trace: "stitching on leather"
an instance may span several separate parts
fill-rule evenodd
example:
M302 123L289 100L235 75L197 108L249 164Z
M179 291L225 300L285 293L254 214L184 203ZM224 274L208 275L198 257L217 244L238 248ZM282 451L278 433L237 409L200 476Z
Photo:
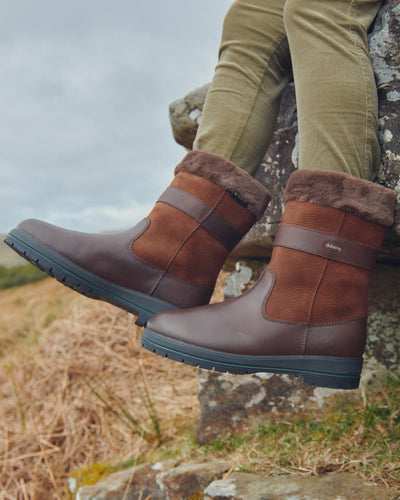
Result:
M333 255L323 255L320 253L306 249L302 248L299 246L283 245L279 245L279 244L275 246L283 246L287 248L300 251L314 255L323 259L325 259L329 260L348 265L350 265L364 269L368 270L372 270L374 268L372 267L368 267L341 258L342 259L335 258L335 256Z
M309 326L310 328L317 327L323 327L338 326L352 323L353 322L357 322L363 320L367 320L369 316L363 316L354 319L335 322L323 323L312 323L294 322L282 320L273 319L268 316L265 311L265 306L268 299L273 289L276 280L275 277L275 273L272 269L267 267L264 272L270 274L272 281L271 286L267 294L263 300L261 310L261 314L264 319L269 322L273 323L291 325L296 325ZM253 289L249 289L244 293L249 293Z
M168 273L164 273L159 283L160 284L163 279L167 278L174 281L178 283L182 283L191 287L195 289L203 289L209 291L213 291L213 288L205 285L201 285L195 284L190 282L174 276Z
M262 316L266 321L279 324L294 325L306 325L306 323L298 322L293 322L282 320L274 319L269 317L266 313L266 304L271 294L276 281L276 273L270 268L266 268L265 273L267 273L271 275L272 281L271 285L266 296L265 297L262 302L261 313Z
M316 300L319 290L327 269L329 260L326 260L324 267L314 293L311 303L310 312L308 318L308 324L310 324ZM337 231L337 235L338 237L343 226L346 215L346 212L343 212L340 224Z
M358 53L363 81L365 96L365 108L366 106L365 119L364 144L363 159L361 166L364 177L370 179L372 164L369 165L368 172L366 172L366 164L368 144L368 131L372 128L370 108L371 108L370 95L367 84L366 68L364 64L364 58L363 47L360 47L359 41L359 37L353 27L351 27L350 31L352 35L354 47ZM356 0L351 0L349 6L348 13L353 19L357 21L357 11L358 7Z
M235 245L242 239L244 235L231 225L224 217L209 206L209 205L199 198L179 188L171 187L167 188L157 201L157 203L161 202L169 205L181 211L197 222L201 224L204 229L214 238L218 241L230 251L231 247L226 245L224 241L222 241L214 234L209 230L205 223L210 217L216 214L217 218L222 220L222 222L227 228L235 237L234 239L236 243L233 244ZM198 219L194 217L191 213L184 208L167 200L162 199L163 194L169 190L173 190L179 193L183 193L189 197L198 204L203 206L206 211L205 215Z
M354 260L350 260L347 258L340 255L328 254L320 252L315 251L304 246L300 244L293 245L288 243L282 244L278 242L274 245L301 251L307 253L326 259L341 263L358 267L363 269L370 270L374 270L374 265L368 266L364 264L362 265ZM284 226L302 229L316 233L320 235L326 236L330 236L330 239L338 239L340 244L340 240L344 240L344 245L347 242L353 246L360 247L360 251L364 251L364 246L377 254L378 253L378 249L374 247L367 245L362 244L355 241L340 237L339 235L334 235L298 226L286 224L282 224Z
M186 284L194 288L201 288L205 290L214 290L210 287L208 287L204 285L200 285L191 283L185 280L179 278L165 272L165 276L176 282ZM139 264L143 266L156 271L159 273L163 273L164 272L160 269L150 264L142 259L132 252L131 253L131 257ZM163 277L162 275L161 278Z
M266 304L271 294L275 284L276 280L276 273L271 269L267 267L265 271L264 270L265 274L269 274L271 277L271 284L268 291L267 295L265 297L262 302L261 311L261 316L266 320L272 320L266 315ZM278 320L275 321L279 323L282 321Z
M301 332L303 332L300 338L301 342L301 349L302 355L305 355L307 347L308 336L309 332L309 325L305 325Z
M168 271L175 259L182 249L191 236L201 227L201 223L200 223L196 221L197 225L188 235L182 242L181 244L168 263L164 271L162 271L162 274L154 286L149 295L153 295L158 286L159 285L164 274L168 274ZM217 201L214 207L212 209L210 206L210 213L220 204L226 193L224 191Z
M151 223L151 220L147 217L143 218L138 224L143 223L141 222L146 221L146 223L143 229L137 234L131 238L128 242L127 248L129 249L131 254L133 254L132 246L135 241L144 234L144 233L149 227Z
M264 272L270 274L272 280L268 292L266 296L262 301L261 314L262 318L268 323L279 324L291 326L297 326L300 328L299 345L299 351L303 356L305 352L306 341L308 330L309 325L305 323L292 322L281 320L276 320L268 317L266 313L266 304L275 284L276 278L276 273L272 269L268 268Z
M213 209L208 205L208 204L199 198L195 196L190 193L183 190L179 188L173 187L175 186L170 186L165 190L156 202L157 203L165 203L178 209L190 216L192 219L193 217L184 210L181 208L174 205L173 205L167 201L162 200L161 198L165 192L169 190L173 190L177 192L184 193L185 196L189 197L195 201L197 203L203 205L205 209L209 210L208 211ZM195 218L196 222L199 222ZM200 221L204 220L204 216L202 220Z
M309 326L310 328L319 327L317 328L325 327L336 326L340 326L348 324L355 322L363 321L368 319L368 316L362 316L362 317L350 320L343 321L339 322L323 323L310 323Z
M138 261L140 264L157 271L160 273L164 272L159 268L145 261L139 257L131 251L130 253L130 257L134 260Z
M346 238L338 235L327 233L320 231L312 229L307 228L302 226L295 225L282 223L282 226L291 227L302 229L322 235L335 238L339 238L342 240L347 241L353 245L356 245L362 247L366 247L376 251L376 250L380 250L375 247Z

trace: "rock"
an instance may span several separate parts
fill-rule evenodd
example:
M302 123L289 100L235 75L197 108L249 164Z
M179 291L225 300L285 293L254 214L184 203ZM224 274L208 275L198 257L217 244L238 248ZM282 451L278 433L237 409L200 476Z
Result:
M380 183L395 190L397 194L397 199L394 225L392 230L387 232L383 248L388 252L387 258L399 259L400 211L400 125L399 121L400 109L400 0L392 0L384 3L380 10L369 38L370 53L378 88L379 106L379 133L382 152L382 158L378 179Z
M235 264L235 271L228 276L226 280L226 286L224 291L224 295L225 299L233 298L239 295L244 292L247 286L251 280L253 276L253 271L251 267L237 261Z
M264 373L249 375L235 375L227 373L219 373L200 369L199 374L199 386L200 418L197 425L196 438L201 445L223 437L229 434L241 434L256 428L258 423L266 420L269 416L278 414L289 418L307 407L311 408L318 407L320 403L315 397L315 392L319 393L318 389L302 385L295 379L286 375L279 375ZM324 393L333 390L321 389Z
M180 99L170 104L169 109L169 115L174 137L177 143L183 146L187 149L192 149L192 147L200 120L202 113L204 103L210 84L205 84L186 95L183 99Z
M374 374L374 370L397 370L400 364L400 268L387 265L378 265L373 273L371 289L369 299L368 336L366 351L364 357L364 378L371 378Z
M199 388L200 418L197 426L196 435L197 441L203 444L222 437L229 433L240 433L256 427L258 422L277 415L288 418L305 411L316 411L324 405L332 403L332 396L342 393L358 398L363 386L372 383L373 379L399 366L400 360L400 268L379 263L373 275L370 296L368 328L368 338L361 380L361 388L352 392L332 389L311 387L300 384L296 378L286 375L262 373L251 375L237 375L199 370ZM253 262L239 262L233 274L241 275L243 266L247 273ZM239 278L240 287L235 289L238 296L247 285ZM261 268L256 268L253 278L257 279ZM229 292L230 297L235 294L232 285ZM235 282L233 277L230 282Z
M100 480L94 485L84 486L79 489L76 495L76 500L122 500L125 494L127 499L140 498L146 499L150 494L152 500L165 500L165 496L156 481L156 477L164 468L168 467L168 463L150 465L141 465L118 472L112 474Z
M234 473L226 479L215 481L208 486L204 492L204 500L334 500L352 500L356 499L369 500L384 500L389 498L384 487L367 485L360 479L345 473L326 474L325 476L304 478L288 475L268 478L253 474Z
M134 467L113 474L99 481L94 485L81 487L77 492L76 500L117 500L142 498L143 500L151 496L151 500L178 500L194 498L202 493L209 483L219 478L229 469L230 465L222 461L215 460L207 463L191 463L175 466L172 461Z
M157 481L166 495L165 499L174 500L189 499L203 493L204 489L213 481L222 477L223 473L228 471L230 467L228 463L221 461L213 461L209 463L191 463L181 465L169 471L161 473L157 476Z
M400 261L400 80L400 0L392 0L383 3L369 36L370 53L378 85L379 105L379 135L382 148L382 160L377 181L386 186L395 189L398 194L394 228L387 231L380 259L384 261ZM284 91L275 134L255 177L272 192L273 197L264 215L233 251L235 257L264 257L270 254L274 237L283 212L282 194L290 175L298 164L297 121L294 84L290 83ZM188 149L192 147L208 86L205 85L172 104L170 110L171 122L176 140Z

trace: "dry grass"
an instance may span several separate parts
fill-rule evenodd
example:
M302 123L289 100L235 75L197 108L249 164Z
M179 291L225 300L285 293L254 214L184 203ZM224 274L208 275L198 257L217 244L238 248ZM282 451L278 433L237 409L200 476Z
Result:
M66 480L70 471L95 462L122 462L133 457L133 463L146 458L156 449L166 448L172 442L176 443L198 417L197 380L194 368L152 355L140 347L141 330L134 324L133 316L107 304L86 299L65 288L53 280L46 281L0 292L2 319L0 330L0 347L4 353L0 360L0 499L47 499L67 497ZM222 285L217 288L221 296Z
M192 437L193 427L199 415L196 369L154 355L140 348L141 330L134 325L134 317L108 304L85 299L50 279L22 287L0 291L1 324L0 331L0 500L68 498L67 477L78 468L77 476L95 480L119 466L171 458L178 460L222 458L243 471L257 471L263 474L321 474L335 470L345 470L365 479L388 487L388 498L400 491L400 378L392 376L390 383L356 401L340 397L335 408L323 408L318 415L307 415L284 421L277 419L262 422L258 429L241 436L230 436L205 446L196 445ZM222 299L222 283L227 273L222 273L217 290L217 301Z

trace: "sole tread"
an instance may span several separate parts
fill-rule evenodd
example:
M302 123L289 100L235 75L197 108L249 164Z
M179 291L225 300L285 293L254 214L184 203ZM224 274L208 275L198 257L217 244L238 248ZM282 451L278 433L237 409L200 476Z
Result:
M359 375L350 376L327 373L309 372L298 370L289 369L285 370L284 368L278 369L257 366L253 368L246 366L236 365L226 366L225 363L220 363L192 357L176 350L167 349L163 346L156 345L148 340L146 337L147 330L145 330L142 340L142 346L148 350L154 353L169 359L189 365L222 373L239 374L243 375L264 372L276 374L284 374L296 377L302 384L315 387L319 387L348 390L358 388L359 384Z

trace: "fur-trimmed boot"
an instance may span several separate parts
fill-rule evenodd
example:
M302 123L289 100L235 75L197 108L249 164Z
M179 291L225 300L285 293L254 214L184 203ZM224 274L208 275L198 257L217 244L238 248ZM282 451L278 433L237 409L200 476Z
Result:
M26 220L8 234L5 242L22 256L64 284L87 296L109 302L138 315L136 323L142 326L156 312L171 309L192 307L208 303L214 288L217 276L228 254L263 213L270 198L269 192L246 172L224 158L202 151L188 153L176 169L173 181L160 197L149 215L130 230L114 234L90 234L67 230L36 220Z
M366 338L368 292L372 270L387 227L393 223L395 195L393 191L372 182L357 179L347 174L323 171L300 170L292 174L285 192L286 208L275 242L270 263L257 283L240 297L222 303L182 311L160 313L151 319L143 336L143 346L152 351L179 361L209 369L237 373L268 372L298 375L304 384L349 389L358 387Z

